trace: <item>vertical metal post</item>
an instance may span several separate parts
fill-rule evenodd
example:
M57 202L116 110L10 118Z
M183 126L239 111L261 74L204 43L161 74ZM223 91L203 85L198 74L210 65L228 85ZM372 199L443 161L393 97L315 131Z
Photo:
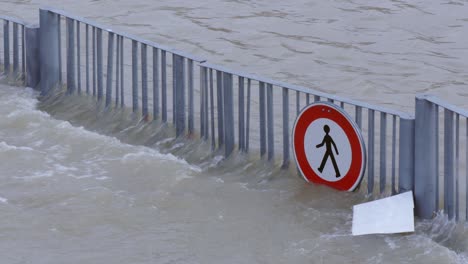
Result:
M159 58L158 48L153 48L153 119L156 119L159 115L159 62L158 64Z
M40 70L41 95L45 95L59 83L59 74L60 70L59 65L59 29L58 31L59 23L59 16L56 14L46 10L40 9L40 22L39 37L40 41L39 50L39 55L41 67Z
M394 114L392 117L392 154L391 173L391 191L392 195L395 195L397 193L396 188L396 117Z
M188 134L190 135L194 133L194 81L194 73L193 60L189 59L187 59L188 83Z
M399 136L399 189L399 193L401 193L414 190L414 181L415 173L414 169L415 161L415 120L413 119L404 118L400 117Z
M238 96L238 118L239 126L238 124L239 144L239 149L240 151L244 151L245 131L245 123L244 119L245 115L244 110L244 78L239 76L238 79L238 89L239 87Z
M125 104L124 95L125 95L124 90L124 51L123 53L124 47L124 39L122 35L120 38L120 97L121 107L123 108Z
M175 111L176 117L175 123L176 129L176 136L178 137L183 135L185 131L185 81L184 58L178 55L174 54L173 55L174 81L175 81L174 86L175 93L176 99L175 97L176 102L175 107L176 107Z
M436 181L436 208L435 212L439 210L439 203L440 205L439 198L440 195L439 190L439 183L440 181L439 176L440 178L439 171L439 122L439 108L437 104L435 104L435 110L436 114L434 115L435 123L435 132L436 130L435 137L435 148L436 148L435 152L436 158L435 157L436 163L435 161Z
M19 71L19 40L18 29L18 25L17 23L13 23L13 73L15 78L18 77Z
M178 91L176 87L176 81L177 83L176 76L176 68L174 67L175 61L175 54L173 54L172 59L173 66L172 69L172 93L172 107L173 111L172 116L174 126L176 125L177 109L178 111L177 102L176 104L177 93Z
M74 29L74 20L70 18L66 18L67 31L66 29L67 35L66 49L67 59L67 90L68 94L73 94L75 90L75 41L74 36L75 38Z
M416 107L415 130L415 154L415 176L414 181L415 193L415 201L416 213L419 217L427 219L432 218L433 214L436 210L436 184L438 172L436 170L437 157L436 150L436 134L438 134L436 127L437 108L423 97L416 97Z
M460 162L459 147L460 143L459 139L460 125L459 127L460 119L460 115L456 113L455 126L455 161L454 161L456 165L455 166L455 213L456 221L459 221L459 217L460 217L459 213L460 209L459 202L459 166Z
M57 31L58 45L58 51L59 69L59 73L58 71L59 77L59 82L62 86L63 82L62 73L62 34L61 27L61 16L59 15L58 14L56 18L58 25Z
M249 143L250 139L249 135L250 131L250 115L251 97L251 79L248 79L247 86L247 107L246 120L245 147L245 152L248 152L249 148Z
M320 96L314 95L314 102L316 102L320 101Z
M81 52L81 42L80 37L81 33L80 32L80 23L81 22L77 21L76 26L77 33L76 35L77 41L76 45L77 55L77 83L78 93L81 94Z
M4 70L6 75L10 74L10 53L9 26L9 22L8 20L4 20L3 30L4 38Z
M25 31L26 42L26 52L25 56L27 57L26 84L29 87L35 88L39 84L40 78L40 71L39 48L39 27L27 27Z
M24 77L26 73L26 56L25 54L26 50L25 37L26 39L25 32L25 26L23 25L21 25L21 43L22 41L21 48L22 46L21 51L22 55L21 56L22 64L21 62L22 67L21 70L23 77L22 77L24 81Z
M103 96L103 53L102 46L103 48L102 37L102 29L98 28L96 29L97 33L96 35L97 41L96 39L97 51L97 69L96 73L97 77L97 87L98 101L101 101Z
M135 114L138 110L138 61L138 54L137 56L138 43L136 40L132 40L132 109Z
M207 69L204 67L200 65L200 135L201 139L205 139L205 133L206 135L205 127L207 123L207 120L205 120L205 112L206 110L204 105L208 103L205 100L206 86L205 88L206 80L206 73Z
M202 87L204 88L204 100L203 98L204 104L204 118L205 127L204 125L205 130L204 135L204 140L207 141L209 137L209 121L208 123L209 117L209 106L208 101L209 103L208 88L208 72L206 68L204 70L204 83Z
M375 137L374 130L374 120L375 122L374 116L375 112L371 109L368 109L368 162L368 194L373 194L374 186L374 141Z
M223 86L224 90L223 92L224 106L225 142L225 157L229 157L234 149L235 138L234 135L234 111L233 88L233 83L232 74L227 73L223 73Z
M289 165L289 148L290 150L289 141L289 98L288 89L286 88L282 88L283 106L283 113L282 118L283 116L283 163L282 168L287 168Z
M454 218L455 214L454 209L454 196L455 192L454 187L454 134L453 128L454 122L453 112L445 108L444 113L444 211L447 213L450 220Z
M146 120L148 116L148 88L147 67L147 45L143 43L141 43L141 72L142 78L141 83L142 81L142 115L144 120Z
M93 25L92 30L92 58L93 70L92 74L93 78L93 97L96 96L97 84L96 86L97 80L96 82L97 72L97 68L96 53L97 49L96 48L96 29Z
M85 45L86 55L85 59L86 75L86 94L89 94L90 92L90 87L89 68L89 25L87 24L86 23L85 36L86 34L85 39L86 43Z
M105 106L108 107L111 105L112 99L112 90L113 70L113 65L114 45L114 33L110 32L108 34L108 45L107 60L108 58L107 65L107 72L106 91L106 95Z
M272 161L274 157L274 129L273 108L273 89L272 84L267 84L267 123L268 129L267 127L268 141L268 161Z
M465 222L468 222L468 165L466 166L465 167L465 208ZM468 118L465 119L466 124L465 135L465 142L468 142ZM468 164L468 147L466 147L465 158L465 164Z
M167 121L167 89L166 70L167 67L166 62L166 51L162 50L161 51L161 84L162 110L162 120L165 124Z
M260 129L259 127L260 135L260 154L262 158L266 153L266 127L265 106L265 83L261 82L259 82L259 113L260 117L259 118L260 123L259 121Z
M362 107L358 106L355 106L355 119L356 123L361 130L362 128Z
M120 36L118 35L116 35L116 55L115 53L116 59L116 67L115 73L116 77L115 88L115 107L118 107L120 98L119 90L120 76Z
M306 96L306 105L308 106L310 103L310 94L307 93Z
M209 69L210 97L210 105L211 111L210 109L211 115L211 147L213 151L215 148L216 143L215 140L215 126L214 107L215 109L214 102L214 89L213 70L211 69Z
M386 151L386 138L387 122L387 118L386 113L382 112L380 114L380 161L380 192L381 194L385 192L386 182Z
M300 109L300 92L298 91L296 91L296 115L299 115Z
M222 87L223 83L222 76L222 72L217 70L216 74L217 88L217 106L218 126L218 147L221 148L224 144L224 127L223 112L224 114L223 107L223 89Z

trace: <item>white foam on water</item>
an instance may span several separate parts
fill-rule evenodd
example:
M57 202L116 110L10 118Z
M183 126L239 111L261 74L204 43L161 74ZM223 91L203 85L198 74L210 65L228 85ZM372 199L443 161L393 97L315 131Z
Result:
M12 151L34 151L34 149L30 148L31 147L19 146L9 145L9 144L3 141L1 141L0 144L0 151L5 151L3 152Z
M0 197L0 203L8 204L6 203L8 203L8 199L3 197Z

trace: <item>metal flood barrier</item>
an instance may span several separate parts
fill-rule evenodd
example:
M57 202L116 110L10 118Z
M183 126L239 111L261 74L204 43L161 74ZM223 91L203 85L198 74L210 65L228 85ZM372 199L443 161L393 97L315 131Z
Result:
M25 25L23 22L11 17L0 16L0 18L3 22L3 29L2 34L3 42L2 51L0 55L0 61L2 61L2 71L10 77L17 79L22 79L23 75L26 71L26 59L25 55L26 51L25 41L26 37Z
M231 70L209 63L203 59L99 24L55 9L40 9L40 27L28 26L15 19L0 17L4 21L1 60L3 72L8 75L24 76L26 85L40 90L43 96L55 88L65 86L68 94L80 94L93 97L107 108L123 108L129 106L138 117L147 122L154 120L173 125L177 137L196 136L210 144L213 152L222 152L226 159L235 152L257 154L272 165L279 164L283 168L291 167L291 131L295 119L302 108L315 101L328 101L340 106L352 116L363 133L367 150L367 162L366 177L361 185L368 195L379 196L391 195L411 190L415 192L416 214L424 218L431 218L438 209L439 195L444 193L444 211L452 220L454 213L459 220L459 201L468 199L465 192L465 199L459 199L459 116L467 117L466 112L432 97L420 96L416 97L416 118L406 113L290 84ZM438 191L439 155L438 133L438 106L445 108L445 131L455 131L455 137L447 132L444 137L444 188ZM19 63L20 52L22 60L21 69ZM14 28L11 35L10 25Z

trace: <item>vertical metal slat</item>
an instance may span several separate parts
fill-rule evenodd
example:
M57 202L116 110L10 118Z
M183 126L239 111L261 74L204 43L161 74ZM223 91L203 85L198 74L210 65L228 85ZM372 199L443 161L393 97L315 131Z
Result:
M141 75L142 81L141 79L142 85L142 115L144 120L147 120L148 116L148 88L147 67L147 45L143 43L141 43Z
M114 45L114 33L110 32L108 34L108 47L107 60L108 58L107 65L107 74L106 89L106 93L105 106L108 107L111 105L112 93L112 89L113 69L113 65Z
M374 141L375 137L374 130L374 110L370 109L368 109L368 194L373 194L374 186Z

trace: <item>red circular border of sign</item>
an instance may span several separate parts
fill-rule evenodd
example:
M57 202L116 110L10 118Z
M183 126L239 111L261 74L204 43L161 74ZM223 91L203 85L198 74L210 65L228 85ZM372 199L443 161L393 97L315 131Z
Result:
M325 102L321 102L312 104L303 109L296 120L293 131L293 149L297 165L302 175L306 181L326 185L342 191L354 191L361 181L365 171L366 155L364 142L360 133L358 132L357 127L345 112L339 109L333 104ZM316 174L310 165L306 157L304 140L307 129L312 122L320 118L327 118L332 120L342 128L349 140L352 154L351 165L347 173L339 180L335 182L326 181ZM320 108L318 112L316 108Z

